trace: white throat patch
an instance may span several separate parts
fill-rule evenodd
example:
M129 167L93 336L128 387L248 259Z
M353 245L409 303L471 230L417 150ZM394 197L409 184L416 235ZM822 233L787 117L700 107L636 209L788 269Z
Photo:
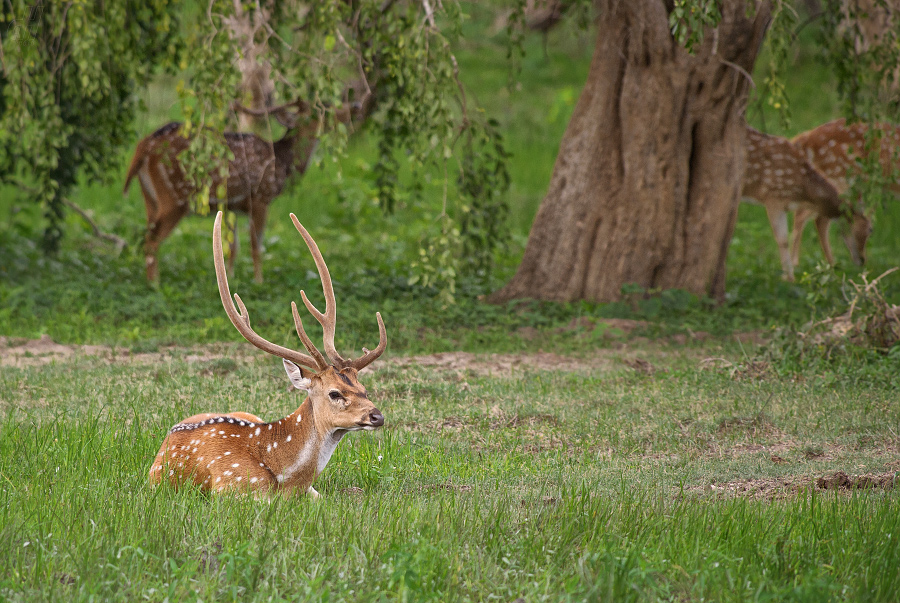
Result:
M284 481L288 480L311 461L316 443L316 438L311 436L305 443L292 464L290 466L283 470L281 476L284 476L278 481Z
M343 430L339 430L336 432L332 433L325 437L319 452L317 467L317 475L321 473L324 469L341 439L346 432Z

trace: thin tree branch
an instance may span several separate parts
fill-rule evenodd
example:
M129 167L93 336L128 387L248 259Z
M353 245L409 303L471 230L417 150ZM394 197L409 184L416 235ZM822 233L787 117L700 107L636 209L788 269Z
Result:
M723 64L730 67L734 69L744 76L748 81L751 87L755 89L756 87L752 77L746 70L739 65L730 61L723 59L719 56L719 61Z
M86 211L66 197L60 197L60 200L68 207L77 213L92 229L94 236L113 244L119 253L128 245L126 240L114 234L104 232L88 214ZM39 195L40 191L27 185L19 180L12 180L15 186L28 193L35 196Z
M431 28L435 28L434 12L429 1L430 0L421 0L424 9L426 14L426 19L428 23Z
M75 212L92 228L94 236L108 242L112 243L116 248L119 253L128 245L126 240L114 234L102 231L98 225L93 220L83 209L66 197L60 198L64 204Z

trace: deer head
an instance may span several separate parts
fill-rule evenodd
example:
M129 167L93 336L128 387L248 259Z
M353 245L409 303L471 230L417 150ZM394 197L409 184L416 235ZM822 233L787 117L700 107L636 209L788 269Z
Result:
M284 137L275 143L276 155L291 166L291 170L303 174L307 168L318 143L318 138L331 121L326 118L328 105L317 110L301 98L289 103L260 110L246 108L237 102L233 103L233 110L256 116L273 116L286 130ZM340 123L351 127L356 122L363 122L374 106L374 94L370 91L363 91L361 83L353 82L344 92L342 106L333 110L333 123Z
M843 233L842 237L849 251L853 262L858 266L862 266L867 262L866 251L866 244L872 232L872 224L870 219L862 211L854 210L850 222L850 226L847 232Z
M308 392L316 408L321 408L326 415L341 416L339 428L350 430L377 427L383 425L383 417L368 399L366 391L357 380L358 371L370 364L384 352L386 345L386 331L380 313L375 313L379 331L379 344L373 351L365 350L360 358L353 360L342 357L335 348L336 306L332 282L328 268L315 242L293 213L289 215L309 248L319 272L326 301L324 314L318 310L301 289L301 297L306 307L323 327L324 356L306 335L295 302L291 303L296 332L308 354L286 348L263 339L250 327L249 314L239 295L235 294L232 302L225 268L221 237L222 212L218 212L214 228L214 259L219 293L227 315L237 330L253 345L266 352L282 358L291 383L298 389Z

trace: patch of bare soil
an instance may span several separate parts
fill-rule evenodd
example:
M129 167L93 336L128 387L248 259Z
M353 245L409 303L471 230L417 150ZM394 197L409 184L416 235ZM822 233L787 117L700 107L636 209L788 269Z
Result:
M623 359L624 363L635 371L642 374L649 375L653 375L658 369L648 361L642 358ZM664 368L662 372L667 372Z
M443 491L462 492L466 492L474 490L474 487L470 485L460 484L455 484L449 481L441 484L430 484L419 486L415 491L424 492L434 492Z
M22 368L76 360L86 357L91 357L109 364L118 363L136 363L147 364L156 363L177 357L181 361L192 363L198 362L202 363L227 358L252 358L256 353L253 348L237 344L214 344L185 347L168 346L160 348L158 352L133 353L128 348L97 345L65 345L54 342L49 336L43 334L39 340L15 340L0 335L0 367L13 367ZM220 367L214 367L210 370L220 370Z
M700 363L700 368L706 370L720 370L727 373L734 379L738 381L750 380L755 381L764 380L773 376L769 363L761 360L750 360L744 363L733 363L723 358L705 358Z
M56 343L48 335L43 335L38 340L18 340L0 336L0 367L28 367L79 360L85 357L92 357L109 364L118 363L152 364L174 358L191 363L205 363L225 359L251 359L262 355L251 346L238 343L209 344L187 347L165 346L154 352L132 353L129 348L98 345L67 345ZM464 352L451 352L420 356L388 358L381 366L420 366L459 372L470 371L479 375L509 374L516 370L537 370L585 372L604 367L613 367L617 363L610 357L618 353L611 350L598 350L594 356L587 358L577 358L542 352L526 354L498 354L480 355ZM228 371L225 366L209 366L209 372Z
M758 331L752 331L733 334L733 336L736 341L740 343L747 343L761 345L768 342L770 333L767 331L756 330Z
M598 319L592 319L588 317L577 317L572 319L568 325L559 329L558 332L568 332L572 331L581 332L588 332L593 331L596 327L601 325L607 330L611 329L620 331L626 335L635 330L646 328L650 324L645 321L641 320L610 318Z
M718 433L723 434L738 432L746 432L753 436L757 436L762 434L773 433L775 429L774 424L769 416L762 412L751 416L734 416L721 419L718 425Z
M780 440L768 444L746 443L739 443L729 446L718 445L714 442L711 442L705 456L720 459L734 459L753 454L768 454L772 457L780 457L796 449L798 444L791 440Z
M223 343L196 345L188 347L164 346L153 352L133 353L129 348L98 345L67 345L56 343L48 335L43 335L38 340L16 339L0 336L0 367L29 367L77 360L90 357L109 364L120 363L151 364L176 359L183 362L208 364L203 374L220 375L235 370L230 360L249 361L265 354L244 343ZM636 357L633 352L624 352L622 346L618 349L598 348L588 357L577 357L539 351L534 353L508 354L475 354L467 352L448 352L417 356L386 358L375 367L365 367L361 373L392 367L399 368L417 366L460 374L468 372L482 376L499 376L521 371L591 372L600 369L616 370L623 363L637 371L649 375L667 371L643 358ZM637 323L630 328L639 328L641 322L615 318L616 323ZM651 355L655 360L671 355L666 350Z
M686 487L683 491L695 494L706 495L710 494L729 497L744 497L760 500L778 500L793 497L804 491L835 491L848 492L856 490L876 489L891 490L897 485L898 473L894 472L877 474L851 475L839 471L817 478L807 476L787 476L783 477L733 481L719 484Z
M553 371L584 372L616 366L609 350L599 350L596 355L586 358L578 358L543 352L524 354L498 354L478 355L466 352L447 352L421 356L397 357L386 360L385 364L389 366L406 367L412 366L429 367L441 370L462 372L469 371L478 375L498 375L507 374L520 370L542 370Z
M887 490L893 489L896 485L898 476L896 472L880 474L848 475L843 472L839 471L827 476L820 477L816 481L816 487L819 489L834 490L849 490L879 488Z

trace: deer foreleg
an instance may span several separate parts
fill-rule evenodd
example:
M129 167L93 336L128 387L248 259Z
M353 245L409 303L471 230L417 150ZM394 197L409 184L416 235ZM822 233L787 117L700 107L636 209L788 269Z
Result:
M792 246L791 253L793 266L799 266L799 258L802 241L802 237L803 231L808 221L813 217L813 213L806 209L798 209L794 215L794 219L792 235Z
M834 265L834 259L830 244L829 235L829 228L831 220L823 215L820 215L816 217L815 223L821 247L828 263Z
M187 213L187 206L184 205L180 206L176 206L172 212L161 216L157 216L153 222L148 224L148 228L145 238L145 259L148 281L155 282L159 280L158 267L158 249L161 244L169 235L178 223Z
M254 278L257 283L263 283L263 278L261 264L261 247L267 216L268 205L258 200L251 200L250 223L250 228L251 250L254 268Z
M787 215L786 210L766 207L767 216L770 222L779 251L783 270L783 278L788 281L793 282L794 280L793 265L790 257L788 241L788 232Z

